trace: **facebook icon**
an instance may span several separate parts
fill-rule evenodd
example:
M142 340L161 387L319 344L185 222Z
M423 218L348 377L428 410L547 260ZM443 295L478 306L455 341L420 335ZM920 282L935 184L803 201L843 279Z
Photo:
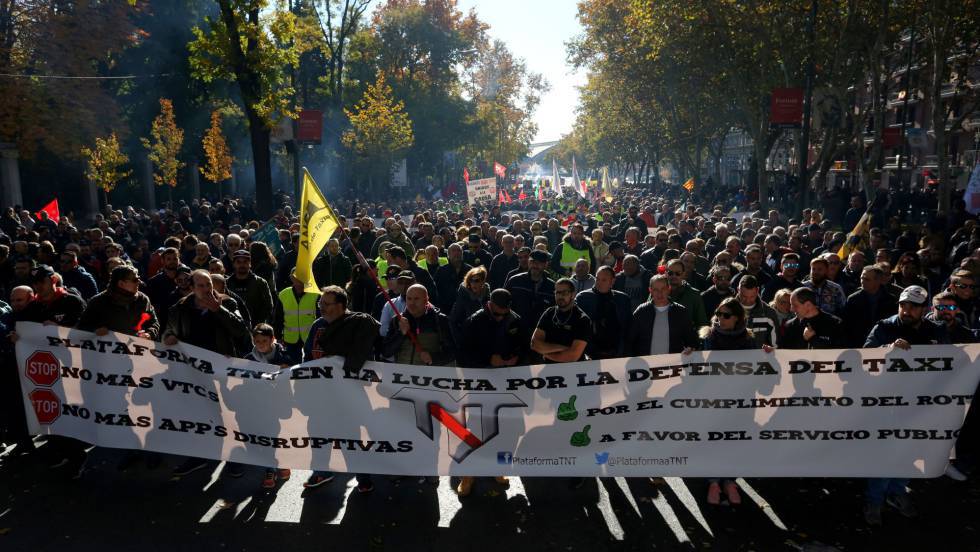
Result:
M498 464L507 465L512 464L513 458L513 454L508 451L501 451L497 453L497 460Z

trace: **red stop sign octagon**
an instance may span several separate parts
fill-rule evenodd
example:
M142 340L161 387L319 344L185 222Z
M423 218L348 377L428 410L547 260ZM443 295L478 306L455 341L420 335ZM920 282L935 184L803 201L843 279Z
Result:
M61 414L61 402L58 396L50 389L35 389L29 393L29 398L33 409L40 424L49 425L59 418Z
M61 363L51 352L45 351L36 351L27 358L25 365L25 373L28 379L38 386L50 387L60 378Z

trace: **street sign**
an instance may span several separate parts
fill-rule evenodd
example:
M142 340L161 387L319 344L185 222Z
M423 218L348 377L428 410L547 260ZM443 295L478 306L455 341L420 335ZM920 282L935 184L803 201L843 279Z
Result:
M299 113L299 117L297 125L296 140L303 143L311 143L320 144L322 136L323 114L321 110L304 109Z
M60 377L61 365L60 361L50 352L46 351L36 351L29 356L25 363L25 376L37 386L51 387Z
M29 399L38 421L41 425L49 425L59 418L61 413L61 402L58 396L50 389L35 389L29 393Z
M799 128L802 126L803 114L803 89L799 88L774 88L770 100L770 126L776 128Z

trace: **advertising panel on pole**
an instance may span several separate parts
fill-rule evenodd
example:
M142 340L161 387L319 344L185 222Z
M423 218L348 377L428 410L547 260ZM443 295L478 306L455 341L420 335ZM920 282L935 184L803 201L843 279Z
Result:
M770 100L770 126L776 128L799 128L802 126L803 114L803 89L799 88L774 88Z
M495 203L497 200L497 186L496 177L475 180L470 180L467 184L467 192L468 204L473 205L478 202L483 203Z
M407 170L407 161L403 159L400 161L394 163L391 167L391 183L392 187L404 188L408 185Z
M300 112L297 124L296 140L300 142L319 144L322 138L323 112L319 110L305 109Z

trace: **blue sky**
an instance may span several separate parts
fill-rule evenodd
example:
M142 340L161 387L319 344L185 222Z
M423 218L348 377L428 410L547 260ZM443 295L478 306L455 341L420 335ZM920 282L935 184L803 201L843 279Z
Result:
M552 87L542 98L535 114L535 120L538 126L537 142L555 140L571 130L575 115L574 111L578 101L577 86L584 84L586 75L581 71L573 73L571 67L567 65L565 43L582 30L576 17L577 7L575 0L458 0L458 8L465 13L474 7L480 19L489 24L492 37L503 41L516 56L524 59L529 69L542 74Z

